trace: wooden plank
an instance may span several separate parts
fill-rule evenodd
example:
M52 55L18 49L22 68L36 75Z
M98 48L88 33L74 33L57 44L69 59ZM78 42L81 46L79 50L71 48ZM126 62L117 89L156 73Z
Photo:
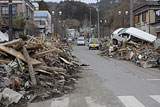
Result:
M36 68L48 71L52 72L56 71L57 72L67 72L66 69L54 67L42 66L37 66Z
M57 52L55 53L59 54L63 52L59 49L56 48L42 52L40 52L38 53L33 55L32 57L35 57L42 56L49 53L53 52Z
M16 44L22 44L22 39L17 39L15 40L3 43L0 44L0 45L7 46L12 46Z
M67 64L72 65L73 65L73 63L68 61L65 59L61 57L59 58Z
M23 46L23 50L24 56L28 64L29 72L32 83L35 88L37 86L37 82L35 76L35 74L32 63L31 64L31 59L26 48Z
M33 44L26 46L27 50L38 50L43 48L43 46L42 45L37 43L38 44Z
M0 45L0 50L1 50L9 54L18 58L27 63L26 59L25 59L23 54L22 53L17 51L14 49L6 47L2 45ZM34 65L41 64L41 62L32 58L31 59L31 63Z
M1 54L5 56L9 56L5 53L0 51L0 55Z
M4 63L7 64L11 62L10 60L0 60L0 63Z
M47 66L46 62L42 59L44 58L38 58L39 62L40 60L41 62L44 66Z

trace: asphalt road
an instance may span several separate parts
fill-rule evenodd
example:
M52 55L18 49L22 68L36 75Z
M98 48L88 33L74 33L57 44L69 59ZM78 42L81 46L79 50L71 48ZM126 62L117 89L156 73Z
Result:
M108 90L115 96L127 107L160 107L160 70L156 69L145 69L137 66L132 63L125 61L116 60L112 58L104 58L98 55L98 51L94 50L90 50L89 51L87 47L76 47L74 53L82 62L89 64L91 68L98 76L104 80L102 83L106 88Z
M50 100L50 101L33 104L32 104L28 107L160 107L160 70L156 69L145 69L137 66L130 62L126 61L117 60L115 59L106 57L106 58L102 57L98 55L99 51L95 50L88 50L88 47L83 46L79 46L74 48L73 54L78 57L79 60L80 58L81 63L89 64L90 66L86 67L81 71L83 72L79 74L82 78L77 81L77 89L73 92L67 95L62 98L54 99Z

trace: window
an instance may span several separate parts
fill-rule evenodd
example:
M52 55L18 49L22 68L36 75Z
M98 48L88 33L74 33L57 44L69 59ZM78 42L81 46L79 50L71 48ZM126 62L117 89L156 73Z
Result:
M131 35L131 39L130 40L136 43L142 43L142 40L136 37Z
M157 16L160 16L160 10L156 10L156 12L155 12Z
M40 25L46 25L45 22L46 21L40 20Z
M5 15L9 14L9 10L8 6L2 6L1 10L3 15Z
M146 12L143 12L142 15L142 21L145 22L146 22Z
M12 6L12 14L16 14L16 6Z
M26 11L26 17L29 18L30 18L30 10L28 6L26 8L27 13Z
M1 9L3 15L8 15L9 14L9 10L8 6L2 6ZM16 6L13 5L12 8L12 14L16 14Z
M138 24L139 22L139 15L136 15L135 18L135 24Z
M124 38L129 38L129 34L125 33L123 33L122 36Z
M40 22L39 20L36 20L34 21L36 26L39 26Z

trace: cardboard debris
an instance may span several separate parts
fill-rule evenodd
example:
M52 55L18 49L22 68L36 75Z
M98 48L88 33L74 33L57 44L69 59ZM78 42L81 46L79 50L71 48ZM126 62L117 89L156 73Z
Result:
M6 42L0 44L0 105L4 106L8 106L10 105L15 106L17 102L17 105L21 105L32 102L41 101L45 100L49 98L60 96L66 93L70 92L70 90L74 89L75 79L75 75L79 70L79 65L75 63L72 63L73 57L72 59L72 54L70 52L68 44L66 40L67 39L61 39L57 37L53 38L55 39L49 38L45 38L42 36L41 38L37 38L30 36L28 36L28 40L24 41L21 39L17 39L12 41Z

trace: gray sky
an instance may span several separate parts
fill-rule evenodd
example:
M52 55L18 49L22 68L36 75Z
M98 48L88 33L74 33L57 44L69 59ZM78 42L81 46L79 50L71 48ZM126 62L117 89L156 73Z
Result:
M77 1L81 1L87 3L94 3L98 0L74 0ZM56 2L65 1L63 0L45 0L43 1L49 1Z

